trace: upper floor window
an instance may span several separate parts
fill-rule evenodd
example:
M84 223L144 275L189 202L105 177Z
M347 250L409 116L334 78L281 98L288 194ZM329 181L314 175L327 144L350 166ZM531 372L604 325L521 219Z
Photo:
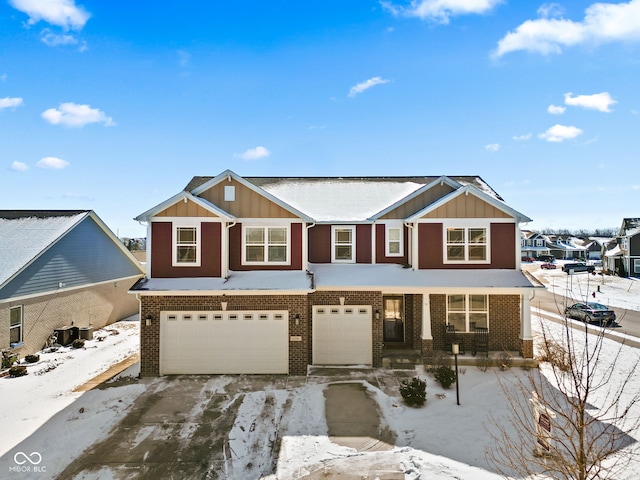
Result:
M487 228L483 227L450 227L445 229L445 262L453 263L474 262L486 262L489 260L488 255L488 241Z
M540 247L545 245L543 245L543 240L541 239L536 239L536 246Z
M21 306L10 308L10 317L9 334L10 346L15 346L13 345L20 344L23 340L23 310Z
M199 246L200 242L200 230L198 226L186 226L176 225L174 228L173 266L199 266L200 262L200 250Z
M401 226L396 226L386 225L386 245L385 254L390 257L403 255L403 230Z
M287 264L289 256L289 230L287 227L275 226L247 226L244 230L244 244L243 251L244 255L243 264Z
M334 226L332 229L332 262L341 263L355 263L355 239L356 235L355 226Z
M447 295L447 324L454 325L456 331L467 332L472 332L474 326L481 327L488 327L488 299L487 295L466 294Z

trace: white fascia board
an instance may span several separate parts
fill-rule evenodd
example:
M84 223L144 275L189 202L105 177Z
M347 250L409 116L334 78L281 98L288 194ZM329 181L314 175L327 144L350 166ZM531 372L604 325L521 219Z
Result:
M498 200L488 195L471 185L467 185L445 196L406 219L407 222L415 222L424 216L454 199L459 196L465 194L471 194L513 217L518 223L532 221L532 219L510 207Z
M140 290L130 291L127 293L143 296L228 296L234 296L247 295L254 296L277 295L305 295L309 293L313 293L315 289L306 289L302 290L184 290L144 291Z
M455 189L462 187L462 185L446 176L442 176L430 183L416 190L402 199L398 201L369 218L371 220L375 220L385 215L391 211L397 208L403 204L415 198L436 185L445 183Z
M19 302L36 298L71 292L77 290L83 290L110 283L122 282L130 280L134 281L143 277L143 272L140 275L130 276L111 279L99 282L91 283L70 287L64 287L46 291L15 297L11 297L0 300L0 304L14 302ZM129 290L127 293L131 293Z
M210 202L185 191L182 191L161 203L134 218L134 220L141 221L147 221L156 214L181 201L191 201L226 221L236 220L234 216L216 206Z
M316 287L315 292L350 291L367 291L382 292L385 294L448 294L465 293L495 295L519 295L545 288L544 286L540 287L535 286L527 287L434 287L406 286L371 286L361 287L332 285L328 286Z
M296 209L270 193L246 180L242 177L230 170L226 170L210 180L195 188L190 192L194 195L198 195L219 183L228 179L228 178L232 178L244 186L258 194L268 199L284 209L297 216L305 221L310 223L314 221L314 219Z

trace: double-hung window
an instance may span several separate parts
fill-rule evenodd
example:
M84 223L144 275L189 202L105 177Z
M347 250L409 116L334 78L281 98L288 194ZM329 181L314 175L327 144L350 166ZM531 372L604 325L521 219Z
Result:
M392 225L386 224L386 244L385 255L389 257L402 256L403 254L403 235L402 237L403 230L401 226Z
M19 344L23 341L23 310L22 306L10 308L10 322L9 329L10 345L13 346Z
M289 263L289 231L288 227L278 226L247 226L244 230L244 247L243 251L244 255L243 264L277 264L284 265Z
M447 295L447 324L455 326L456 331L467 332L471 331L474 324L478 327L488 327L489 320L488 317L488 295L466 294Z
M472 263L477 262L484 263L489 261L488 252L488 236L486 227L449 227L445 229L445 263Z
M333 226L332 231L332 262L339 263L355 263L355 243L356 233L355 226Z
M200 266L200 231L199 226L189 225L174 225L173 236L173 266Z

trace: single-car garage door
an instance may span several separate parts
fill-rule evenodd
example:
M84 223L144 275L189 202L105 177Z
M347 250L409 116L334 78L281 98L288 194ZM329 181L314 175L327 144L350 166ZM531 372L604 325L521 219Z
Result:
M367 365L372 364L372 323L371 306L314 306L313 311L312 345L313 357L313 364L320 365Z
M185 312L161 312L160 348L160 374L288 374L288 311L241 311Z

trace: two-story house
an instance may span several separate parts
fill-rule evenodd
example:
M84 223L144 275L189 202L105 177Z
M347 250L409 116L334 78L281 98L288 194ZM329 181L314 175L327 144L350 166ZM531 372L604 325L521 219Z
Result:
M640 218L624 218L619 232L614 242L609 245L605 253L604 266L606 270L620 276L625 276L640 277Z
M379 177L285 178L243 177L228 170L215 177L194 177L184 190L135 218L147 224L147 277L130 289L140 300L141 328L141 375L146 376L186 373L274 373L305 374L309 365L381 365L386 350L404 348L425 357L434 350L445 350L445 325L454 326L466 348L470 350L474 325L489 328L489 350L518 352L524 358L533 358L530 306L536 287L520 269L520 223L531 220L508 206L480 177Z

